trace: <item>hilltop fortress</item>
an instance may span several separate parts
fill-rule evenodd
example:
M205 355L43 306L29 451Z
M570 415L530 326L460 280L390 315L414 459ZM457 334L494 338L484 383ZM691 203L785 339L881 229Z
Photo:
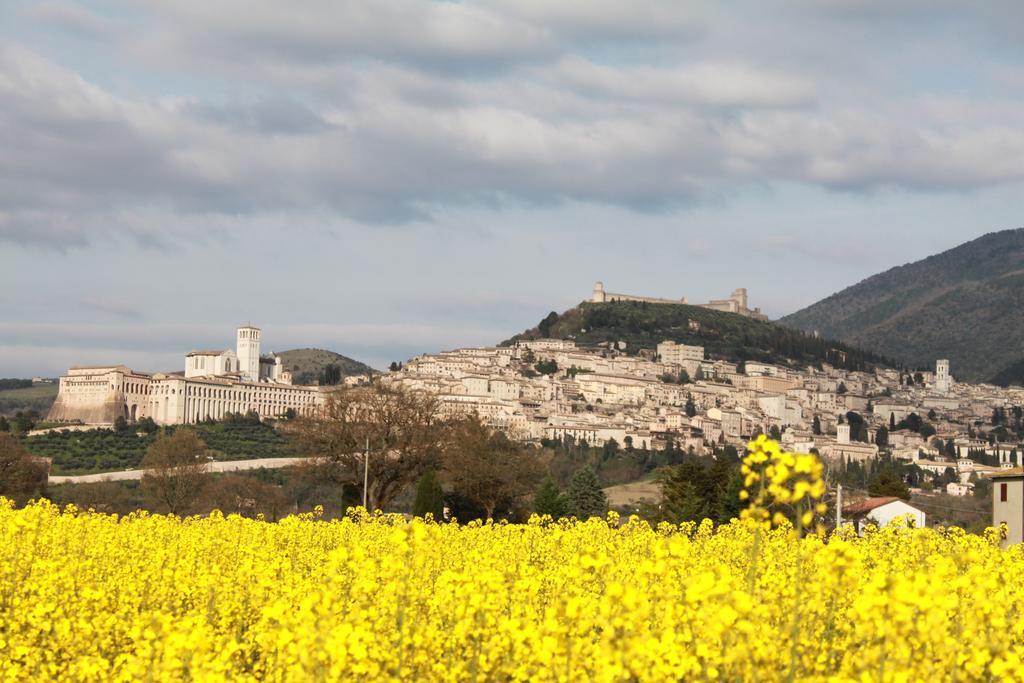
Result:
M235 350L192 351L186 355L184 373L141 373L122 365L94 366L74 366L60 379L58 396L47 417L49 421L82 423L88 425L111 425L119 416L132 423L148 417L163 425L196 423L208 419L221 419L227 414L254 411L263 417L280 417L292 411L295 415L309 414L323 402L323 388L316 386L292 385L291 373L284 369L281 358L272 354L260 356L261 329L247 325L237 329Z
M733 313L760 320L768 321L768 316L762 313L760 308L748 309L748 296L746 288L738 288L733 291L729 298L720 300L713 300L703 304L691 304L704 308ZM621 301L629 301L662 304L690 304L685 297L677 300L606 292L601 281L595 283L590 301L594 303L601 303Z

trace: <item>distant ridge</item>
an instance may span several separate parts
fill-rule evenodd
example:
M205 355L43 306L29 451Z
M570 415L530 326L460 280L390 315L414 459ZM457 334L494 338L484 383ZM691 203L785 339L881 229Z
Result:
M931 366L938 357L951 360L951 374L966 381L1017 384L1024 382L1024 228L991 233L931 257L882 272L778 321L795 329L813 331L867 348L913 366Z
M317 384L321 374L328 365L335 365L339 367L342 378L352 376L378 372L371 367L363 363L332 351L312 348L301 348L274 353L282 358L282 365L293 373L293 383L298 384Z
M504 341L502 345L510 345L518 341L548 337L575 340L578 345L593 347L610 342L626 342L628 350L654 349L658 343L668 340L703 346L709 357L739 362L748 360L784 364L791 360L797 365L826 363L853 370L892 366L892 362L875 353L867 352L845 343L831 341L769 322L737 314L684 304L618 301L605 303L585 302L561 314L552 312L535 327Z

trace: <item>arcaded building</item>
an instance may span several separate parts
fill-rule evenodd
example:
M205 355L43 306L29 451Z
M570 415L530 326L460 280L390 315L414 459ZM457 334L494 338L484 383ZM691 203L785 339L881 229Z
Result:
M309 414L323 404L324 390L319 386L292 386L290 373L284 369L280 356L260 356L261 330L250 325L237 329L236 350L194 351L187 354L184 373L147 373L137 372L123 365L105 366L74 366L60 380L58 396L48 416L48 420L96 425L110 425L120 416L131 422L149 417L159 424L186 424L221 418L228 414L254 411L263 417L280 417L292 411L297 415Z

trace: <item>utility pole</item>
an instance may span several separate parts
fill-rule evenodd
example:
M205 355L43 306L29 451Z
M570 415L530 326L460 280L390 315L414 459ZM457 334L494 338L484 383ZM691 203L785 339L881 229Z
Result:
M837 530L841 527L842 523L841 510L842 512L842 485L837 483L836 512L836 528Z
M367 436L364 461L364 476L363 499L363 508L367 510L368 498L368 479L369 457L369 439Z

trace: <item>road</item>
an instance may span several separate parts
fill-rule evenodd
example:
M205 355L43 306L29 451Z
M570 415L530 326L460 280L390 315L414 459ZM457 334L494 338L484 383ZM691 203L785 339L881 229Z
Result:
M294 457L296 458L271 458L229 461L215 461L210 463L210 471L215 472L228 472L264 468L282 468L301 463L305 458ZM84 483L108 481L136 480L141 479L144 470L127 470L84 475L64 476L49 476L48 484L79 483Z

